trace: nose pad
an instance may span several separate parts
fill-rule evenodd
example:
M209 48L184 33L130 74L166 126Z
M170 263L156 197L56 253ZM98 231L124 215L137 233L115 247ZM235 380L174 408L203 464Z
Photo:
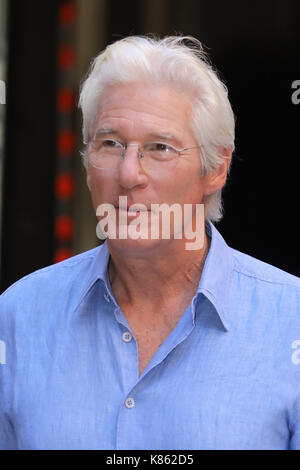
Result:
M129 143L126 148L130 146L138 146L138 154L140 158L143 158L144 156L139 146L139 144L135 143ZM126 150L125 148L124 156L125 156Z
M144 162L139 161L144 158L144 155L141 148L140 147L138 143L129 143L124 150L123 157L122 159L124 163L124 159L126 158L126 152L127 148L131 146L132 147L137 147L138 155L138 163L141 169L144 171Z
M119 183L128 189L138 185L143 187L147 185L148 178L147 174L141 160L144 156L140 148L138 143L130 143L125 147L123 157L120 161L121 162L119 168L118 175ZM138 155L134 151L129 155L126 156L126 151L129 146L133 146L137 147Z

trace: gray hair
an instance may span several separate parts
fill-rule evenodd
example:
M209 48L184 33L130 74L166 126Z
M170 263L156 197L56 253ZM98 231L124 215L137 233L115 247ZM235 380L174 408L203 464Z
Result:
M90 71L81 88L79 104L83 114L83 136L84 142L89 142L93 137L97 120L99 98L106 86L119 83L149 82L157 84L167 84L186 95L191 99L192 109L191 128L197 141L202 147L201 157L202 175L219 167L223 162L224 156L218 151L218 147L234 149L234 138L235 118L228 97L227 89L212 66L200 42L192 37L172 36L161 39L141 36L132 36L120 40L110 45L93 60ZM222 218L222 204L221 189L205 198L206 219L216 222Z

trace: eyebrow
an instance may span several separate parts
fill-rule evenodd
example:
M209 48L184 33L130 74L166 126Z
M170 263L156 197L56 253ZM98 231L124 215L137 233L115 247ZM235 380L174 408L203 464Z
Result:
M160 140L172 142L179 143L178 139L172 134L167 132L162 132L164 133L150 133L148 134L148 138L154 140ZM100 128L96 131L95 136L96 138L99 137L106 135L119 135L119 133L116 129L112 128Z
M101 128L97 129L97 130L95 134L95 138L96 137L109 134L118 134L118 133L115 129L111 128Z
M155 139L170 140L176 140L175 136L169 133L153 133L149 134L150 137Z
M153 141L159 141L168 142L176 147L178 147L182 146L182 141L177 137L173 134L166 132L162 132L157 133L151 133L149 134L149 138Z

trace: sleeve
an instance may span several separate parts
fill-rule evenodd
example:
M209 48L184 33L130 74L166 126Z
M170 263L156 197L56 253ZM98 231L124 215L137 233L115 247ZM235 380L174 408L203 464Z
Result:
M0 410L0 450L15 450L16 448L15 441L15 437L12 426L7 417L4 415L3 410Z
M290 437L290 441L289 450L300 450L300 394L294 404L293 409L292 423ZM297 367L300 367L300 364L298 364Z
M290 446L289 450L300 450L300 426L299 426L298 430L292 434L292 437L290 442Z
M3 296L2 294L0 297L0 450L12 450L16 448L16 442L14 430L9 415L9 407L8 392L11 386L11 366L9 358L9 352L11 349L11 336L10 332L11 328L11 322L8 322L8 317Z

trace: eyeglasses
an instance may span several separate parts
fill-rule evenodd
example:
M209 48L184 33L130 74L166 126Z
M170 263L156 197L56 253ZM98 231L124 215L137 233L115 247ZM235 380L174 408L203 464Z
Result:
M147 143L141 146L135 143L124 145L117 141L112 139L96 138L89 143L88 154L88 160L91 165L97 169L110 170L116 170L125 155L126 151L129 146L138 146L139 157L142 168L146 171L160 171L164 168L168 168L172 167L176 164L181 153L190 150L202 147L203 146L195 146L178 149L168 144L161 142L153 142Z

